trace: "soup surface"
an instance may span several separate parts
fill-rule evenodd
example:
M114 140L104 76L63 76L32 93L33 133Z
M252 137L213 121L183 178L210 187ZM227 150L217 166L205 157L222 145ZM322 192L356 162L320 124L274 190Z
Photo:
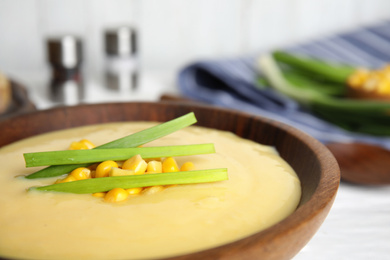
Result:
M101 198L94 197L89 194L78 195L74 194L42 192L26 192L27 187L51 184L58 178L29 180L14 177L34 172L38 168L25 168L23 153L67 149L70 143L85 138L99 145L152 126L156 123L144 122L106 124L70 129L37 136L14 143L0 149L0 163L1 167L0 182L1 189L0 202L0 256L7 257L41 259L146 259L179 255L213 247L240 239L264 229L281 220L294 211L300 200L300 183L295 173L286 162L281 159L273 148L242 139L230 133L198 127L189 127L152 142L144 146L175 145L209 143L215 143L216 154L176 157L179 166L186 161L192 161L197 169L228 168L229 180L213 183L173 186L156 194L135 196L122 203L107 203Z

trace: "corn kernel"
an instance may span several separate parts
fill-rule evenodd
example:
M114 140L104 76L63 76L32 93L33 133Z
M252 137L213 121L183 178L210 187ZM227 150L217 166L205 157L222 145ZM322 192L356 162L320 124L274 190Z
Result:
M142 194L151 195L159 192L163 190L164 190L164 186L158 185L156 186L152 186L144 188L144 191L143 189Z
M385 79L387 80L382 80L378 85L378 93L381 94L389 95L390 93L390 80Z
M84 144L85 148L86 146L88 150L89 149L95 148L95 145L90 141L86 139L83 139L79 142L83 144Z
M91 149L95 147L95 145L93 143L86 139L83 139L78 142L72 142L69 148L71 150L78 150Z
M98 193L94 193L91 195L98 198L102 198L105 197L106 193L104 192L96 192Z
M70 174L72 176L77 180L81 180L90 178L91 174L91 170L85 167L79 167L72 171Z
M179 168L176 161L173 157L169 157L165 159L162 164L162 170L164 173L169 172L175 172L179 171Z
M362 85L362 87L365 91L370 92L375 90L379 82L379 80L378 78L374 76L370 76Z
M112 167L118 167L117 163L115 161L109 160L107 161L105 161L99 164L96 169L95 178L105 177L109 176L109 173Z
M147 166L147 163L142 158L140 155L136 155L132 157L124 162L121 169L132 170L136 173L134 174L137 175L144 174L146 170Z
M108 194L106 194L104 197L104 200L107 202L120 202L125 200L128 198L129 194L127 191L121 188L115 188L106 193Z
M195 169L195 167L193 163L191 162L186 162L181 166L180 171L191 171Z
M61 180L58 180L54 183L58 184L56 183L64 183L69 182L76 181L76 178L74 176L70 175L68 175L68 176Z
M361 90L365 92L370 92L370 94L379 95L390 96L390 64L380 69L376 70L370 70L372 71L361 69L356 70L349 78L347 82L350 87Z
M138 188L134 188L126 189L126 190L129 194L130 195L137 195L141 193L143 189L142 187L136 187Z
M351 86L355 87L359 87L360 86L365 82L369 75L369 71L365 69L357 69L353 74L349 76L348 80L348 84Z
M135 171L133 170L119 169L121 168L112 167L110 171L109 172L109 176L111 177L118 176L122 176L135 175Z
M85 149L85 145L84 145L79 142L72 142L69 147L69 150L80 150Z
M159 161L150 161L149 163L148 161L146 172L147 174L156 173L162 173L162 163Z

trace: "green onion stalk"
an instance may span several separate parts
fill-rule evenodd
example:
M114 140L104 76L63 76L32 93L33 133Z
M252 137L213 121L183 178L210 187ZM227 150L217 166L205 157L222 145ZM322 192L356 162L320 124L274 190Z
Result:
M346 86L347 79L356 68L346 65L332 64L316 59L302 57L284 52L277 51L270 55L270 54L260 57L259 62L259 66L263 75L258 82L264 84L265 83L281 93L295 100L303 106L308 108L319 116L332 123L351 131L355 131L375 135L386 136L390 135L390 102L365 100L360 100L345 98Z
M102 162L108 160L126 160L138 154L145 159L153 158L170 157L194 155L215 153L214 144L208 144L180 145L172 146L144 147L138 148L97 149L81 150L75 150L53 151L43 152L25 153L24 156L26 164L26 167L32 167L52 165L57 165L78 164Z
M188 126L193 124L197 122L196 118L193 112L187 114L164 123L162 123L147 129L141 131L110 142L94 148L94 149L130 148L134 148L162 137ZM26 176L27 179L45 178L58 176L66 174L79 167L87 167L93 163L73 163L75 164L59 165L52 165Z
M228 178L227 168L216 168L218 169L213 169L164 173L139 175L123 176L98 178L88 179L70 182L60 183L37 187L31 187L29 190L56 192L61 192L81 194L95 193L108 191L115 188L120 188L127 189L141 187L146 187L158 185L189 184L206 183L221 181L229 179Z

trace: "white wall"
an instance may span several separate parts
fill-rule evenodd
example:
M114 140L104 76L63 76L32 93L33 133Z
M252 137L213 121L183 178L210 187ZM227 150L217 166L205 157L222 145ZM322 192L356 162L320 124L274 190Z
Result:
M390 19L390 1L386 0L66 0L0 0L0 70L13 72L41 70L47 66L45 59L44 37L51 34L70 33L82 35L84 39L85 63L88 70L99 72L103 66L102 30L109 26L123 24L135 24L139 29L142 64L144 69L166 69L173 75L178 68L193 60L208 58L227 57L263 51L268 49L292 44L320 36L376 22L385 19Z

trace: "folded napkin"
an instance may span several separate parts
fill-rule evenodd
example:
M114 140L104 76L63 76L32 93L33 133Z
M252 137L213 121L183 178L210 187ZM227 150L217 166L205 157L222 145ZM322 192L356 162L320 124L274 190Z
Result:
M256 79L259 72L257 62L259 55L221 60L198 61L185 67L179 72L178 79L179 90L183 96L196 100L223 107L231 108L266 117L291 125L310 135L324 143L333 142L362 142L380 146L390 150L390 137L379 137L347 131L315 116L292 100L269 88L261 89L256 86ZM377 25L366 27L285 49L290 52L308 55L331 61L376 68L390 62L390 20Z

